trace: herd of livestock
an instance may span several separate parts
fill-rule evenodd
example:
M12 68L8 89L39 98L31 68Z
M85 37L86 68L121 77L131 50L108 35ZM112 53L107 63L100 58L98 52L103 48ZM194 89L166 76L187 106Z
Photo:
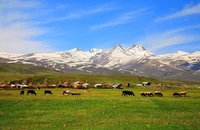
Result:
M154 96L163 97L163 94L159 91L155 91L154 93L152 92L141 92L140 95L146 97L153 97ZM132 96L136 96L135 95L132 91L122 91L122 94L120 95L124 96L128 95ZM175 92L174 91L173 96L180 96L178 97L182 96L186 96L187 92Z
M154 93L152 92L141 92L140 95L146 97L152 97L154 96L163 97L163 94L159 91L155 91ZM123 90L121 95L124 96L135 96L134 92L132 91ZM81 95L81 93L70 92L69 90L62 90L62 94L65 95L65 94L70 95ZM174 91L173 96L179 97L182 96L186 96L187 92L175 92ZM36 94L35 90L27 90L27 95L32 94L36 95ZM51 90L44 90L44 95L48 94L52 95L53 93L52 94ZM24 90L21 90L20 93L20 95L24 95Z

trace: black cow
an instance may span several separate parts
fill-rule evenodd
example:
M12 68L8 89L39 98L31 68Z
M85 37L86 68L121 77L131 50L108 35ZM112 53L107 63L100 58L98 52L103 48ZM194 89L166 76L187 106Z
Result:
M82 95L79 93L71 92L71 95Z
M20 95L24 95L24 90L21 90Z
M35 94L36 96L36 92L33 90L27 90L27 95L31 94Z
M174 92L173 95L173 96L177 96L180 97L180 94L178 92Z
M131 91L122 91L122 96L130 95L135 96L135 94Z
M52 94L50 95L54 94L49 90L44 90L44 95L48 94Z

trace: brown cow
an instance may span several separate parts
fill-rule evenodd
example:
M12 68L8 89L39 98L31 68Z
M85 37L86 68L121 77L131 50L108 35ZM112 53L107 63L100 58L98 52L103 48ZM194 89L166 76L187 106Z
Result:
M70 95L72 93L68 90L63 90L63 95L66 94Z
M159 91L155 91L154 94L156 96L163 97L163 94Z
M82 95L79 93L71 92L68 90L63 90L63 96L64 94L73 95Z
M181 96L183 96L181 95L186 96L187 92L179 92L179 95Z
M153 97L155 95L151 92L141 92L141 94L139 95L143 96L147 97L145 96Z

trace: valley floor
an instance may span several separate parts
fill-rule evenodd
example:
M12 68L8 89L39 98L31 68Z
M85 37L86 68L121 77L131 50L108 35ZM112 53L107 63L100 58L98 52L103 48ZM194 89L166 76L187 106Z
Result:
M0 90L0 130L15 129L25 129L29 130L36 129L75 129L92 130L96 129L101 130L110 129L108 130L132 129L138 130L151 129L158 130L163 129L172 130L176 129L183 130L183 129L192 130L200 128L200 104L199 106L200 98L199 90L187 90L188 94L184 97L173 97L172 94L175 91L183 91L182 89L174 90L159 90L163 93L164 97L144 97L140 96L140 92L147 91L157 91L159 89L139 88L130 88L126 89L134 92L136 96L121 96L122 90L114 89L91 89L83 90L67 89L70 91L80 93L82 95L74 95L70 96L66 95L62 95L62 89L55 88L57 89L51 89L53 95L44 95L44 89L36 90L37 95L19 95L21 90Z

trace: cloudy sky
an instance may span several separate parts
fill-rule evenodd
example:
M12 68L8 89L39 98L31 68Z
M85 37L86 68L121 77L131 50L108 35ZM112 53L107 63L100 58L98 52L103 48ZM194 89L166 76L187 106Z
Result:
M188 52L200 51L200 0L118 0L0 0L0 52L17 53L22 54L38 52L53 52L69 50L75 48L83 49L85 51L94 48L108 49L118 44L125 46L131 46L134 44L138 44L155 54L159 54L172 53L180 50Z

